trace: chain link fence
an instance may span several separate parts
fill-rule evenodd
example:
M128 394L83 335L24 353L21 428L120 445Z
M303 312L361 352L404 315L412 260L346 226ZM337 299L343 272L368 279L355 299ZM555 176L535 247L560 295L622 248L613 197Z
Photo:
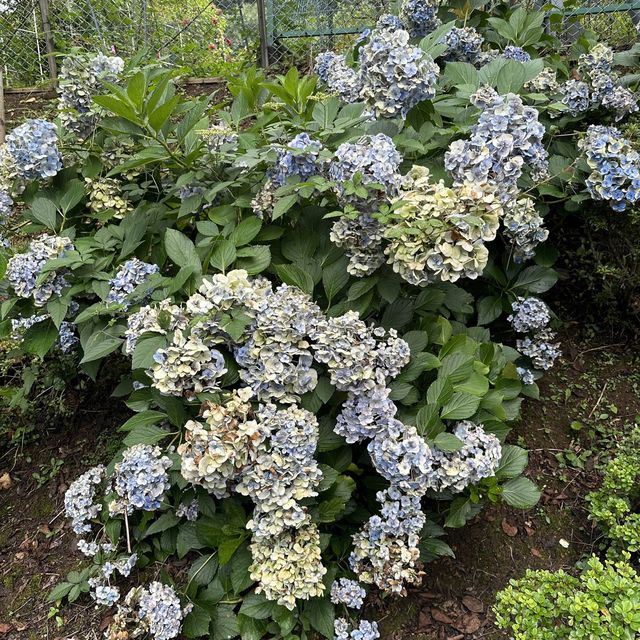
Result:
M267 66L283 67L292 64L303 68L311 64L317 53L328 48L341 49L352 43L362 30L372 26L380 15L392 10L392 0L176 0L0 0L0 62L6 87L47 85L55 75L55 65L51 61L51 52L61 55L77 50L108 53L129 57L137 53L161 57L183 68L187 75L207 78L230 73L250 62L261 62ZM621 4L602 4L601 0L552 0L555 8L550 11L550 27L567 42L573 41L583 29L593 30L613 47L621 48L637 41L636 25L640 22L640 1Z
M126 57L141 53L166 59L184 69L187 75L202 77L215 76L235 63L239 68L249 60L256 62L259 44L256 0L222 0L189 0L185 3L174 0L0 0L0 45L5 87L37 86L49 83L52 78L48 52L55 51L58 56L75 51L99 52Z

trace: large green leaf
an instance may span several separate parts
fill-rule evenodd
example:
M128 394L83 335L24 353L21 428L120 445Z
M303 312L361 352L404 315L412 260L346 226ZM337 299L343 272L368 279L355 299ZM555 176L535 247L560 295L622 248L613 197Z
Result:
M507 504L513 507L521 509L531 509L538 503L541 493L537 487L530 479L523 477L519 477L508 480L502 487L502 497Z
M57 226L57 208L53 201L47 198L41 197L36 197L31 204L31 213L33 218L51 230L55 231Z
M306 603L304 607L304 614L311 626L323 636L330 639L334 638L334 628L335 610L330 600L326 598L313 598Z
M167 229L165 233L165 248L168 256L177 266L182 267L192 266L199 271L201 268L201 263L193 243L189 238L179 231L175 229Z
M54 344L59 334L58 329L50 319L48 319L34 324L25 332L22 344L22 348L28 353L34 354L40 357L44 356Z
M98 331L92 334L83 346L84 355L79 364L81 364L101 359L117 350L123 343L123 339L114 337L102 331Z
M496 472L496 478L503 479L514 478L522 474L528 463L528 452L523 448L513 445L502 445L502 455L499 466Z
M460 420L472 417L477 410L481 402L481 398L477 396L462 392L455 392L442 408L441 415L441 419L456 420Z

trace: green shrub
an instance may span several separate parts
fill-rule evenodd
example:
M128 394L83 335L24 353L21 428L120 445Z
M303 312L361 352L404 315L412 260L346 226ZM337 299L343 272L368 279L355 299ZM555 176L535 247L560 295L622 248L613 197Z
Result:
M523 578L510 581L509 586L498 594L494 610L498 627L509 630L515 640L631 640L640 634L640 577L629 563L630 554L623 554L623 558L616 561L608 560L603 564L597 557L592 557L577 578L562 571L554 572L528 570Z

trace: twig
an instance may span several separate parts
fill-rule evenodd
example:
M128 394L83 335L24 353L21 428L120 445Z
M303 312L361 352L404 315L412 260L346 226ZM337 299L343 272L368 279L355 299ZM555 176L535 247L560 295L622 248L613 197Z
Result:
M599 397L596 403L592 409L588 416L588 419L590 419L602 400L603 397L605 392L608 385L608 380L604 385L601 392Z
M127 548L129 554L131 554L131 547L130 536L128 518L126 508L125 506L124 514L125 528L126 532Z
M623 342L619 342L621 343L616 343L597 347L591 348L580 352L573 361L574 364L580 356L587 353L606 349L619 346L623 346L627 343Z

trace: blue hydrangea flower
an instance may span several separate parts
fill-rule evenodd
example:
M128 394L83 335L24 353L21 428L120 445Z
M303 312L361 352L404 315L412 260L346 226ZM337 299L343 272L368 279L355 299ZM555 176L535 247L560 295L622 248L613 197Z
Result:
M362 588L358 582L347 578L341 578L332 582L331 591L331 601L335 604L344 604L350 608L359 609L363 606L366 595L366 591Z
M108 506L111 515L125 512L131 514L136 509L141 509L147 511L154 511L160 508L165 493L169 488L169 481L167 470L171 467L172 463L168 457L162 455L161 448L143 444L138 444L126 449L123 454L122 461L116 464L112 478L114 490L118 497Z
M551 317L549 307L541 300L535 297L525 298L520 297L512 303L513 313L507 318L516 332L524 333L545 328L549 324Z
M80 535L91 531L90 521L97 517L103 506L96 502L96 489L102 482L105 472L105 466L99 465L88 470L72 482L65 494L64 503L66 517L71 520L72 528L75 533Z
M448 47L445 56L446 60L457 61L464 61L472 64L476 62L480 56L482 44L484 43L484 38L472 27L453 27L448 33L443 36L440 42Z
M376 24L376 30L380 30L385 29L393 30L404 29L404 26L400 18L392 14L384 14L380 16Z
M180 635L181 623L185 613L180 604L180 600L172 587L158 582L152 582L147 588L143 588L139 598L138 609L138 617L147 624L152 640L170 640Z
M377 623L366 620L360 620L357 627L351 625L345 618L337 618L334 622L334 640L377 640L380 636Z
M62 158L57 145L58 141L56 125L41 119L29 119L23 124L15 128L6 138L7 149L15 161L15 167L19 176L28 180L47 179L56 175L62 168Z
M554 332L548 329L543 329L534 334L533 336L517 341L516 346L519 351L530 359L534 368L541 370L548 370L553 367L556 359L562 355L558 343L554 342L556 335Z
M311 138L307 133L300 133L290 141L285 149L279 150L275 164L267 173L267 178L271 180L273 184L279 187L285 184L289 177L298 176L304 182L313 176L321 173L322 165L319 156L322 146L320 142Z
M346 60L344 55L334 53L330 51L321 52L316 58L315 63L315 70L321 82L329 91L338 95L342 101L349 103L355 102L359 99L361 87L361 81L357 72L346 64Z
M567 108L572 115L578 115L588 110L591 106L590 93L590 89L587 83L573 79L571 79L560 85L560 89L562 96L562 102Z
M378 118L384 117L391 118L400 117L404 118L409 110L420 102L432 99L435 95L439 68L430 56L420 49L409 44L409 33L403 29L395 30L381 29L373 32L368 43L360 51L360 75L362 82L361 96L372 113Z
M109 280L110 289L107 296L107 302L111 303L124 304L128 308L127 300L129 295L141 284L147 280L150 275L160 272L158 265L146 263L135 257L123 264L112 279Z
M12 212L12 208L14 203L9 193L0 190L0 223L5 223L10 216Z
M502 56L507 59L514 60L521 62L527 62L531 60L530 54L520 47L512 45L507 45L502 53Z
M517 374L521 381L525 385L529 385L534 384L535 380L534 372L527 368L518 366L516 369Z
M352 143L344 143L339 146L329 167L329 177L335 184L335 189L339 198L345 202L349 202L365 210L376 209L376 202L363 201L356 196L345 194L344 183L351 180L358 174L363 185L377 184L381 186L381 198L389 199L397 195L400 186L401 178L399 168L402 159L391 138L384 134L380 133L373 136L364 136Z
M537 211L532 198L523 198L516 200L512 200L505 209L505 213L502 219L504 234L512 243L512 254L515 263L521 263L533 257L537 246L548 239L549 231L543 227L544 221Z
M627 139L623 138L621 133L617 128L598 125L591 125L583 139L577 143L585 156L588 164L592 171L586 180L586 186L593 199L598 200L608 201L612 209L616 211L624 211L628 205L634 205L640 198L640 154L635 150Z
M96 603L96 604L111 607L120 599L120 593L118 587L100 584L95 586L94 590L91 594Z
M9 259L5 277L19 297L28 298L33 298L35 306L42 307L54 296L58 296L68 284L63 273L53 270L48 272L44 278L40 278L44 266L50 260L63 257L67 251L74 251L74 245L67 237L43 235L30 241L28 250L23 253L16 254ZM40 279L40 284L36 283Z
M524 105L520 97L512 93L502 96L489 87L484 87L472 96L472 103L482 110L479 120L472 128L470 139L453 141L445 155L445 168L450 171L457 185L465 182L493 184L499 191L503 201L513 200L517 193L517 181L527 168L533 180L539 180L548 174L548 155L542 143L545 128L538 120L538 113L535 108Z
M438 5L437 1L431 0L403 0L399 12L399 17L404 27L410 34L411 38L421 38L436 30L441 24L441 20L437 17Z

